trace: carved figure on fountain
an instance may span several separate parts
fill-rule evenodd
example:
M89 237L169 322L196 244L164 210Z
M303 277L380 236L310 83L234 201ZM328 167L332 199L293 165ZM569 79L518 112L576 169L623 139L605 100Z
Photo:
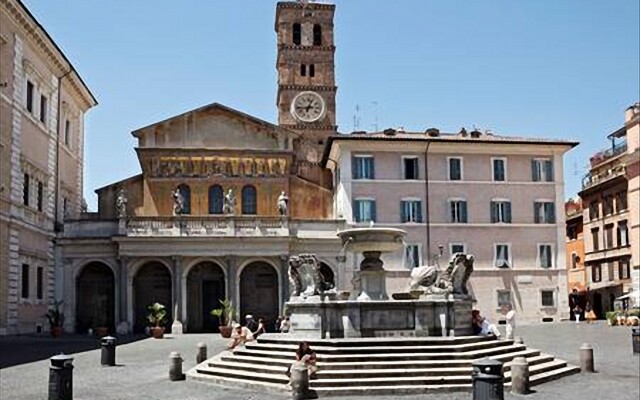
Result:
M421 290L427 295L447 295L451 294L463 297L468 297L469 293L466 285L473 271L474 256L461 253L457 253L452 256L446 269L441 272L436 265L416 267L411 273L411 279L410 290Z
M304 299L313 296L319 295L333 288L331 284L325 281L323 276L320 271L320 265L315 255L311 254L301 254L297 256L290 256L288 264L289 264L288 271L290 285L291 301L298 299Z

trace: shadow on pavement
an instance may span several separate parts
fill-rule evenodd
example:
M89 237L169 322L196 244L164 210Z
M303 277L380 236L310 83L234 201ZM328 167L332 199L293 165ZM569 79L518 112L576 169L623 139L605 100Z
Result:
M57 338L40 335L20 335L18 336L8 336L0 337L0 369L46 359L61 353L70 354L93 350L100 349L100 339L96 337L83 335L67 335ZM117 337L117 345L125 344L149 338L145 335L132 335L128 336Z

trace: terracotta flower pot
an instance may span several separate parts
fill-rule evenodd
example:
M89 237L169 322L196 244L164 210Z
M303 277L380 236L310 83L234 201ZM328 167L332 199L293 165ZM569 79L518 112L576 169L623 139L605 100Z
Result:
M51 336L55 338L58 337L62 336L63 332L64 332L63 327L57 326L53 326L55 327L51 327L50 332L51 332Z
M232 329L234 329L230 326L220 326L219 329L220 333L223 338L229 338L231 337Z
M162 339L164 335L165 329L164 327L153 327L149 330L151 330L152 337L156 339Z

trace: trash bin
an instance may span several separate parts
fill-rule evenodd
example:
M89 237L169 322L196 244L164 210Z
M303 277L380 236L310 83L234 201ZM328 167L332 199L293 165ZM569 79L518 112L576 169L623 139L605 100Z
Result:
M73 387L72 383L73 367L73 357L64 354L60 354L50 358L51 363L50 368L49 381L48 400L73 400Z
M116 338L111 336L106 336L101 339L101 364L104 366L115 366L116 364L115 358L116 344Z
M632 343L633 353L636 354L640 354L640 329L634 329L636 328L632 329Z
M472 375L473 387L473 400L504 400L503 365L500 361L485 358L472 363L473 371Z

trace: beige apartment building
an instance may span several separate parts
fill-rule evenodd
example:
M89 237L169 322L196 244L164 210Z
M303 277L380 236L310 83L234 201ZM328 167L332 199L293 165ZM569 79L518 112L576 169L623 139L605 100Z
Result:
M499 136L475 131L446 134L432 128L424 132L407 132L388 129L383 132L369 133L359 132L330 138L322 162L333 171L335 179L334 210L337 219L345 219L349 227L371 224L401 228L408 231L405 254L394 254L384 259L389 271L389 293L406 291L411 268L420 265L438 263L443 267L451 254L462 251L476 256L475 268L470 283L479 309L494 321L504 319L499 311L502 305L509 303L513 305L520 321L535 322L557 320L568 317L565 236L563 154L578 143L568 141Z
M46 31L19 0L0 0L0 334L29 333L47 328L44 315L55 296L55 239L64 219L77 216L82 209L83 172L84 115L97 102L75 69Z
M636 104L626 109L624 125L606 137L612 142L610 147L593 155L590 160L590 173L585 177L580 195L583 205L585 264L587 271L589 291L589 300L596 314L602 318L606 312L614 310L614 304L617 299L628 300L632 306L640 304L638 290L640 257L640 104Z

